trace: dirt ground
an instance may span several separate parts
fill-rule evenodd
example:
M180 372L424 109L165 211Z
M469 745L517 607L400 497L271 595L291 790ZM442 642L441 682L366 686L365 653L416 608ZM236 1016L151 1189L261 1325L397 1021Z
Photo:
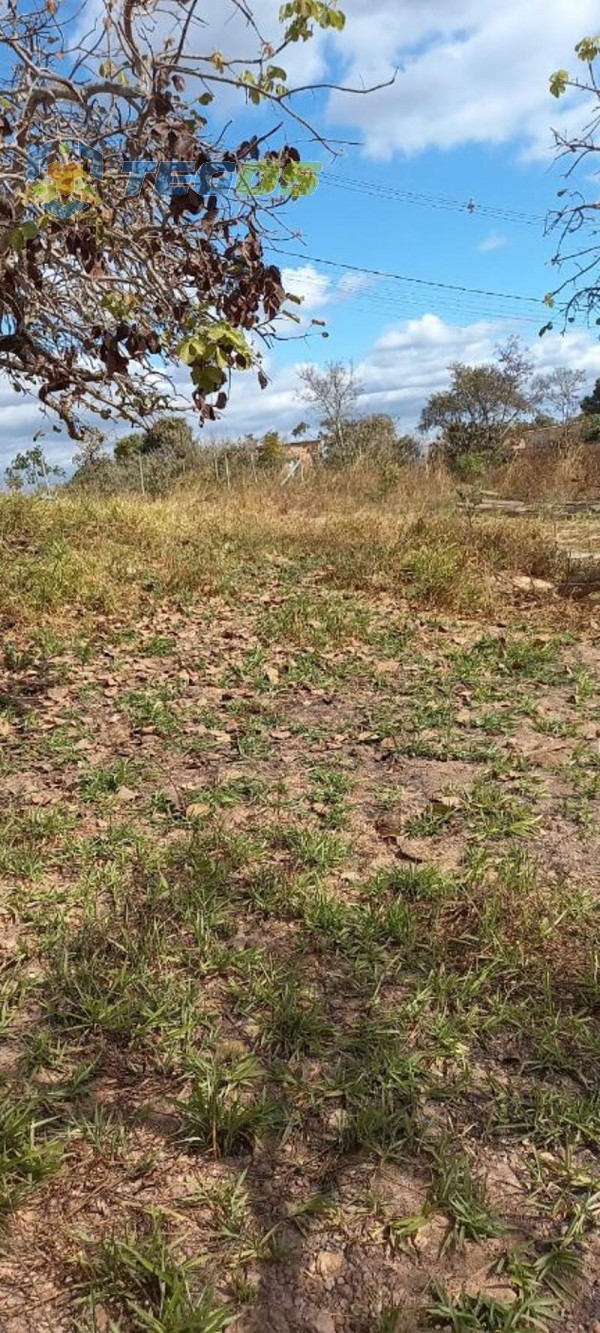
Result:
M549 590L512 589L496 619L416 611L400 597L340 593L317 573L282 566L238 599L223 596L171 610L158 605L142 620L105 616L90 634L74 622L43 633L6 633L0 691L0 957L1 999L0 1202L4 1218L0 1267L1 1333L61 1333L139 1329L170 1333L233 1327L240 1333L379 1333L430 1329L600 1332L600 1162L598 908L600 760L600 629L591 606L566 618Z

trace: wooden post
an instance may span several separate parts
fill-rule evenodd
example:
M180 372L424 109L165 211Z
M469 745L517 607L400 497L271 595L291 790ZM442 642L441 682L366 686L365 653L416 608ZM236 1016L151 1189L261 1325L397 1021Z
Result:
M40 457L42 472L47 494L50 495L50 489L48 477L44 459L43 452L41 452Z

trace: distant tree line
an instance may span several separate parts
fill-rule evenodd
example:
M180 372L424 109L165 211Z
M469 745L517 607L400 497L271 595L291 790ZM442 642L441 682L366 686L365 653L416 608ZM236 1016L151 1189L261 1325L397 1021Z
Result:
M591 443L600 442L600 377L591 393L580 397L587 377L583 371L560 366L545 375L535 375L532 359L518 338L512 337L496 347L494 360L477 366L455 361L449 368L450 386L431 395L421 413L418 438L400 431L391 415L384 413L359 414L362 389L352 364L339 361L300 369L299 399L308 404L318 421L317 435L308 441L313 459L327 469L342 469L368 462L390 476L399 468L427 458L466 478L475 477L511 458L514 439L528 425L559 427L558 443L569 444L577 420L577 439ZM290 455L277 429L257 438L251 433L240 439L201 445L188 422L180 416L166 415L155 419L146 429L123 435L110 453L101 430L90 428L73 459L76 468L67 486L109 494L129 491L153 495L162 495L185 480L231 482L231 477L281 471ZM50 492L50 480L65 476L63 469L50 463L38 443L17 455L5 471L5 482L11 490L38 489ZM292 441L304 441L311 426L302 419L292 431Z

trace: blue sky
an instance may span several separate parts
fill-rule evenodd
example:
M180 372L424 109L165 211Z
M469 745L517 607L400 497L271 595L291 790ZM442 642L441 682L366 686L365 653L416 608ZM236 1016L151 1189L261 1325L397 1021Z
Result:
M292 53L294 81L340 79L355 86L387 79L398 66L396 83L366 98L332 92L302 99L301 107L326 136L355 143L337 145L340 154L333 163L301 133L293 135L305 158L324 160L323 176L315 195L288 207L284 221L300 235L284 246L306 258L280 257L288 287L306 295L303 315L327 320L328 340L315 336L277 345L268 356L269 388L261 393L252 374L236 378L229 410L210 432L222 436L279 427L284 433L308 413L297 395L297 368L301 363L352 358L364 388L361 411L391 411L404 430L413 428L425 398L445 385L451 360L485 361L496 342L515 331L530 343L540 371L562 364L584 369L592 382L600 372L600 348L595 334L581 328L539 339L537 331L548 315L540 302L557 275L548 265L554 246L542 223L562 183L553 155L551 127L584 123L584 100L559 103L548 94L548 76L558 66L576 66L573 44L598 26L592 0L505 0L502 9L461 0L346 0L347 31L334 37L324 36ZM39 417L35 400L25 400L0 383L0 455L3 463L27 443ZM510 299L380 278L317 263L316 258L400 274L429 282L510 295ZM223 0L205 6L216 47L227 52L240 35L223 21ZM66 463L75 446L53 432L44 439L48 454ZM260 0L265 27L277 10L276 0ZM583 177L584 188L592 198L599 178ZM410 193L428 197L419 204L409 199ZM186 391L183 371L177 385Z

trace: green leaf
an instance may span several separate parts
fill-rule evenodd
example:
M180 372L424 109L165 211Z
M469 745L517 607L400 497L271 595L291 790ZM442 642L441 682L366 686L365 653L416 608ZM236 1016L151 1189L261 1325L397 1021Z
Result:
M226 380L226 374L220 369L213 365L196 366L192 371L191 378L196 387L200 389L203 393L212 393L217 391L223 384Z
M184 364L191 365L203 354L204 348L198 339L192 337L183 340L177 347L177 354L184 363Z
M549 86L551 94L557 98L564 94L569 82L569 72L565 69L560 69L551 76Z
M59 198L58 190L51 181L36 181L28 184L26 192L26 197L42 204L50 202Z
M237 193L244 197L266 196L273 193L279 183L281 172L280 162L257 161L244 163L240 169L237 182Z
M600 53L600 36L583 38L574 48L579 59L586 63L592 63Z
M199 330L181 341L175 351L183 363L191 367L193 383L204 393L213 393L225 383L229 368L242 362L243 368L250 369L254 359L252 350L245 337L243 331L236 329L225 321L220 321L213 323L200 325Z

